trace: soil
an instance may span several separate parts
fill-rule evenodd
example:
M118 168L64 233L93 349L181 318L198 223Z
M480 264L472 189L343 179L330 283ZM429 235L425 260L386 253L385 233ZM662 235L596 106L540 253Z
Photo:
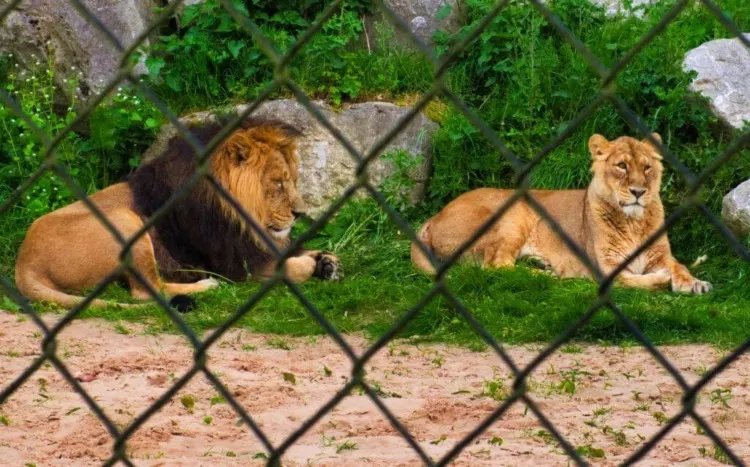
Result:
M681 391L675 382L643 348L574 345L557 352L534 371L528 384L531 397L557 428L592 464L618 465L661 428L663 421L680 411ZM491 351L475 352L464 348L398 341L380 351L366 366L367 379L428 455L437 460L501 404L513 382L508 368ZM345 384L351 373L351 363L329 337L297 338L262 335L233 329L209 350L208 366L258 424L275 447L279 445ZM124 429L191 367L194 352L185 338L175 335L147 335L139 325L92 320L76 320L58 338L57 355L118 428ZM4 465L101 465L111 454L113 442L104 426L54 367L46 363L0 407L0 458ZM262 444L200 372L130 438L126 451L135 465L156 466L262 465ZM284 454L283 465L335 465L402 466L421 465L420 460L367 395L355 390L305 434ZM556 441L526 406L518 402L456 457L455 465L568 465L568 460ZM723 372L702 392L696 408L740 458L750 463L750 361L746 355ZM692 419L685 419L650 452L640 465L720 465L728 461ZM40 353L41 334L33 323L15 314L0 312L0 390L6 388ZM691 385L725 354L707 345L660 347ZM528 364L543 346L509 346L508 351L519 367ZM347 334L346 340L360 354L369 342L361 336Z

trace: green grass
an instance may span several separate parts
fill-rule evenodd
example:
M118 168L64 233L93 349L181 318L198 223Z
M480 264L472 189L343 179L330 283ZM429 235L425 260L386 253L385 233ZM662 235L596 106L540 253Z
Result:
M372 339L382 335L433 287L432 279L416 271L410 262L408 239L391 228L374 223L356 223L350 212L368 212L369 203L353 203L331 226L331 232L341 227L338 222L346 222L362 240L342 244L342 237L352 237L351 229L338 236L328 237L323 233L311 247L326 248L340 244L339 254L346 276L339 282L333 283L314 280L299 286L303 293L341 333L361 332ZM582 279L559 279L523 264L513 269L489 271L465 265L454 268L447 276L448 287L485 328L501 342L516 343L550 341L565 331L597 301L597 287L593 281ZM750 266L727 255L712 258L692 271L699 277L712 282L716 288L708 295L694 296L620 288L613 289L612 297L623 312L656 344L705 342L721 346L732 346L746 339L750 323L750 289L745 285ZM239 327L258 332L299 336L322 335L324 330L287 288L278 285L237 323ZM480 340L465 320L444 296L435 296L408 324L400 337L411 337L419 340L476 346ZM257 282L238 284L223 283L218 289L198 295L198 309L182 316L191 328L199 332L219 326L261 287ZM179 332L166 313L154 305L135 308L110 307L87 310L81 315L115 321L146 323L152 332ZM610 309L603 309L574 336L575 341L615 344L631 342L635 339ZM127 290L112 286L104 297L119 301L129 301ZM274 340L267 344L280 348L287 347ZM680 258L689 264L692 258Z

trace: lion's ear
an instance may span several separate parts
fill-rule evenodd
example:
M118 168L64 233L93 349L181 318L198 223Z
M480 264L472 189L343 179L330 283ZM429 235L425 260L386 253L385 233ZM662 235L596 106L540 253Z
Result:
M588 144L590 153L591 153L593 159L598 160L606 158L606 151L609 146L609 141L603 136L599 134L594 134L589 140Z
M262 150L259 146L258 142L240 133L236 133L231 136L217 148L218 159L225 163L229 163L235 165L240 165L258 167L262 166Z
M654 157L660 160L663 159L658 149L648 138L643 138L642 143L646 144L654 149L653 154ZM659 134L655 132L651 133L651 138L658 143L661 144L663 140Z
M662 143L662 139L660 135L658 133L654 132L650 135L653 140L654 140L659 143ZM644 143L652 145L651 140L650 142L649 138L645 138L641 141Z

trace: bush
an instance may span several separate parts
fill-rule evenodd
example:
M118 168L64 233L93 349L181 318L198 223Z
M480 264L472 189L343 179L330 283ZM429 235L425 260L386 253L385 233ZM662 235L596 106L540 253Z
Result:
M221 104L234 100L247 101L256 98L272 80L274 68L252 37L217 0L207 1L186 7L180 19L180 27L167 32L148 53L147 65L150 77L162 96L180 111ZM375 44L368 49L363 38L364 19L361 14L368 9L370 1L345 1L340 11L333 15L290 64L290 77L313 97L327 98L335 104L379 93L398 93L406 90L425 89L430 85L429 72L426 61L415 54L386 44L389 34L388 30L379 30L373 40ZM280 53L285 53L323 10L325 1L258 1L248 2L234 1L235 5L243 16L250 18L272 41Z

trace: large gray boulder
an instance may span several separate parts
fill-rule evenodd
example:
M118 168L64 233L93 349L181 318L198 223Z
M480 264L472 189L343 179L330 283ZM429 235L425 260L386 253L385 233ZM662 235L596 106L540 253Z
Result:
M81 97L85 98L93 91L102 88L118 72L121 55L102 33L92 25L66 0L22 0L0 26L0 51L13 54L25 69L38 69L37 61L43 63L49 58L53 65L61 88L66 89L62 82L65 78L79 77ZM153 9L160 3L155 0L83 0L83 4L116 36L125 48L132 44L135 38L145 30L156 17ZM10 4L10 0L0 0L0 10ZM145 72L144 68L140 65L137 72Z
M722 217L726 225L736 234L742 237L750 235L750 180L742 183L724 197L722 205Z
M292 125L304 133L300 143L300 178L298 186L301 195L306 204L305 213L314 217L325 211L355 180L356 163L345 149L304 107L294 100L277 100L265 102L253 113L254 117L277 119ZM343 135L360 153L365 154L382 137L390 131L410 109L389 103L377 102L353 104L338 112L323 102L316 102L315 106ZM431 155L430 136L439 126L420 114L385 148L382 155L402 150L420 161L408 174L415 186L407 196L412 203L421 200L430 169ZM369 165L368 176L374 186L378 186L397 169L392 161L378 157ZM163 152L170 138L178 133L171 124L163 127L153 144L144 155L143 160L147 162ZM201 112L183 117L182 121L189 125L216 119L216 113ZM242 111L247 106L238 106L235 111ZM357 196L365 196L361 191Z
M683 64L685 70L697 72L697 76L690 86L691 90L700 93L709 99L710 106L716 115L729 125L736 128L742 128L745 122L750 120L750 52L737 38L713 40L689 51L686 55ZM750 38L750 33L744 36Z

